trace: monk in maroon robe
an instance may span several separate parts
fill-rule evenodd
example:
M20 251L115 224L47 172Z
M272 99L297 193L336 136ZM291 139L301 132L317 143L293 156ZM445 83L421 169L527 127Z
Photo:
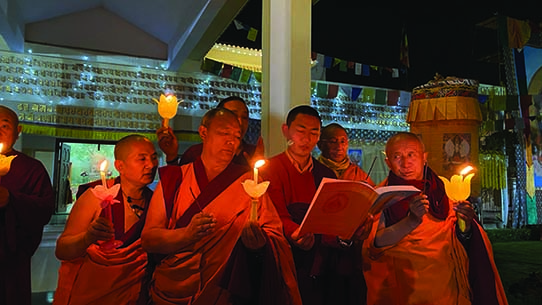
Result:
M262 195L257 202L257 220L249 219L252 199L244 190L242 183L253 179L252 174L246 167L231 162L241 140L241 130L236 115L226 109L212 109L203 117L199 132L203 142L202 155L192 163L181 166L168 166L160 169L160 182L151 201L148 217L142 235L143 247L150 253L156 253L157 263L151 286L152 301L157 305L170 304L302 304L295 278L294 264L289 245L284 237L280 219L267 194Z
M9 171L4 167L5 163L0 160L0 199L0 304L11 305L31 305L31 258L41 243L43 228L49 221L54 210L54 196L50 178L44 166L39 161L13 149L15 143L22 128L19 124L18 118L15 112L4 106L0 106L0 141L2 145L0 159L12 158Z

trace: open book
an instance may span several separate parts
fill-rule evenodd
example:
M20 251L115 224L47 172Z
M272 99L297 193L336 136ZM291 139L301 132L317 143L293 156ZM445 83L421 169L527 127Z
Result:
M299 236L308 233L324 234L335 235L343 239L351 239L359 226L364 223L368 216L377 214L386 208L403 199L422 192L414 186L407 185L389 186L375 188L364 182L326 178L323 178L317 191L303 220L299 229Z

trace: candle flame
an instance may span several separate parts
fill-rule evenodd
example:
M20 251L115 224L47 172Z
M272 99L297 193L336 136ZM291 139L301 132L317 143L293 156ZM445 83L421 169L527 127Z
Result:
M265 164L266 162L265 160L261 159L257 161L256 161L254 165L254 168L259 168Z
M474 167L469 165L465 167L460 173L460 175L464 176L465 175L467 174L474 169Z
M100 165L100 172L104 172L107 167L107 162L108 164L107 160L103 160Z
M2 153L3 149L3 145L5 144L1 143L0 144L0 153Z

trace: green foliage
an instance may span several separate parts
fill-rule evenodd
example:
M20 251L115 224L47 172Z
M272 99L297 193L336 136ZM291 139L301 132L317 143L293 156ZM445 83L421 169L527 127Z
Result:
M495 229L490 229L486 230L487 235L492 243L499 242L527 241L530 240L540 240L540 232L541 228L539 224L536 226L528 226L523 228L513 229L509 228Z

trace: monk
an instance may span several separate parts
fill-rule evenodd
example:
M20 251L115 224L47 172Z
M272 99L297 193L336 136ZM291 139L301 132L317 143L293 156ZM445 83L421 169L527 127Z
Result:
M426 165L427 155L423 143L414 133L400 132L390 138L386 145L386 162L391 171L384 185L413 185L424 192L401 201L386 209L379 215L374 215L379 224L374 226L364 245L364 273L368 288L367 304L508 304L506 299L499 275L494 264L491 246L483 229L474 218L474 209L468 201L452 202L446 195L443 183L434 171ZM459 229L458 219L465 221L466 227L464 232Z
M332 169L339 179L358 181L364 182L374 187L375 185L368 173L362 170L358 165L351 162L348 156L349 139L345 128L336 123L332 123L322 128L320 139L318 143L318 147L321 153L318 159L323 164ZM363 275L360 254L363 241L369 234L373 220L369 217L366 223L362 225L358 232L349 251L344 251L341 255L340 261L345 272L337 276L337 278L330 283L337 283L355 295L355 299L358 304L365 304L366 298L366 285ZM353 293L358 291L358 295Z
M258 159L263 159L264 153L263 139L260 137L256 145L245 142L244 138L248 129L249 121L249 112L245 101L241 97L235 96L230 96L220 101L216 108L225 108L233 112L238 118L241 128L241 136L242 140L232 162L243 165L252 166ZM162 126L156 131L160 148L166 155L166 163L170 165L182 165L190 163L196 160L202 153L202 143L197 144L190 147L180 156L178 156L178 141L171 127L166 127Z
M120 176L108 182L108 189L112 190L120 185L116 194L112 194L116 202L109 202L111 206L102 208L102 203L106 202L95 192L102 187L101 181L93 182L75 203L71 211L63 232L57 240L56 255L61 262L58 283L54 299L54 305L75 304L147 304L148 298L148 287L151 271L147 270L148 264L147 254L141 247L141 232L146 219L148 204L152 196L152 191L146 186L154 180L158 164L157 155L153 143L144 136L134 134L124 137L116 143L114 152L115 158L115 166ZM118 241L118 245L113 245L111 241Z
M0 150L0 157L12 158L9 171L0 171L0 304L11 305L31 305L31 258L37 249L41 241L44 226L48 223L54 210L55 198L49 175L41 162L12 148L22 130L17 114L9 108L0 104L0 142L3 146Z
M336 175L339 179L359 181L365 182L374 187L375 185L370 176L357 165L350 161L348 155L349 139L345 128L336 123L332 123L322 128L320 139L318 143L318 147L321 151L321 154L318 159L322 163L334 171Z
M282 132L288 143L287 149L282 153L272 157L262 170L263 179L270 181L269 194L281 218L284 228L284 233L290 242L295 261L299 288L304 304L360 304L360 296L357 291L348 288L350 284L339 283L337 279L341 274L350 274L352 265L344 262L343 258L350 249L353 241L343 241L334 236L308 233L302 236L297 235L297 231L323 177L336 178L333 171L315 159L311 154L320 137L321 121L319 113L313 108L307 105L303 105L292 108L289 112L285 122L282 126Z
M258 199L257 220L249 221L251 198L244 190L242 183L253 179L252 172L245 167L232 162L241 141L242 130L235 114L225 108L215 108L206 113L198 130L203 144L201 156L191 163L181 166L167 166L160 169L160 181L152 198L148 217L142 235L143 247L150 253L161 254L154 273L151 288L152 301L156 304L302 304L295 279L294 263L289 246L283 235L281 222L275 209L266 193Z

